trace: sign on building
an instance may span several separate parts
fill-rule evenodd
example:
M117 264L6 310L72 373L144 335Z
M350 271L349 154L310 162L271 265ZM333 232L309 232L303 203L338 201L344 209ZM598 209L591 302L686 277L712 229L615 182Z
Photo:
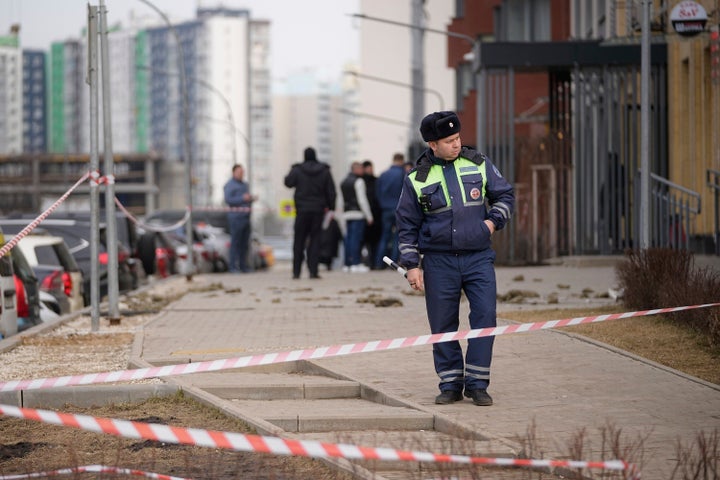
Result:
M682 36L694 36L704 31L708 18L707 13L703 6L694 1L682 1L673 8L670 14L670 21L675 31Z

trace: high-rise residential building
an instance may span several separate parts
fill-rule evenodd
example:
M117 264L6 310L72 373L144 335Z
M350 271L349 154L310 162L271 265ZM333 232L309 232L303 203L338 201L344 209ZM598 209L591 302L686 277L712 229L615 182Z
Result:
M23 100L22 91L22 77L23 73L22 56L19 44L18 27L13 27L9 35L0 36L0 154L20 153L22 149L22 104Z
M268 23L252 21L248 10L220 8L206 9L200 8L196 20L181 23L174 26L183 48L184 78L176 73L180 70L173 31L168 26L147 29L147 59L152 68L148 71L149 87L148 91L150 124L149 135L149 147L172 160L185 159L185 129L188 129L193 182L193 203L197 205L223 205L223 185L230 178L233 164L238 163L245 165L255 192L262 196L262 168L267 162L269 154L270 129L266 127L270 123L269 76L268 57L269 49ZM250 130L249 114L254 116L253 131ZM262 133L254 143L256 130ZM183 112L187 107L187 120Z
M157 153L168 162L180 163L190 159L193 190L193 204L223 206L223 185L230 178L233 163L245 164L254 191L262 197L272 196L269 165L272 144L269 51L269 21L251 20L249 10L222 8L199 8L195 19L171 25L149 25L146 19L133 19L134 23L129 29L111 28L108 35L113 152L118 153ZM84 80L87 67L87 38L53 43L51 48L49 75L49 151L56 153L87 153L90 145L90 91ZM99 102L99 148L103 149L102 96ZM178 179L174 192L183 192L182 179ZM173 195L180 204L184 205L182 195ZM102 95L102 78L99 74L99 90ZM178 39L183 53L179 57Z
M275 187L272 179L277 175L273 168L273 128L272 87L270 59L270 36L271 22L262 20L253 20L250 25L250 124L249 139L252 145L249 152L251 185L254 192L259 195L259 205L263 208L255 218L259 220L273 206L271 202L275 197ZM243 141L247 142L248 138L238 132Z
M47 152L47 124L48 120L47 115L48 110L47 105L47 57L46 52L39 50L25 50L22 55L23 71L22 89L23 93L23 106L22 110L23 124L23 152L38 153Z
M80 40L66 40L52 43L50 53L50 70L49 113L50 117L49 138L49 149L51 153L67 154L87 152L90 146L82 143L82 120L83 104L82 100L83 92L87 87L84 82L85 76L85 65Z

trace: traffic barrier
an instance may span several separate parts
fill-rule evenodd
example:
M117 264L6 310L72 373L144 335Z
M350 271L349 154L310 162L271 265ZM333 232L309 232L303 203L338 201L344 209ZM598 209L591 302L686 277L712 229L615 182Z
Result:
M80 473L109 473L118 475L137 476L160 480L191 480L185 478L159 474L140 470L100 465L87 465L85 466L73 467L49 471L24 474L4 475L0 475L0 480L18 480L34 478L42 478L59 476L64 475L74 475Z
M590 323L596 323L614 320L720 306L720 302L698 305L686 306L573 318L501 326L495 327L373 341L247 356L224 359L136 369L58 377L0 382L0 392L40 389L70 386L117 382L189 374L272 364L302 360L327 358L352 354L398 349L451 341L527 332Z
M167 425L97 417L4 405L0 405L0 414L50 424L70 427L127 438L151 440L161 442L240 451L315 458L342 458L352 460L368 460L458 464L548 468L626 470L630 473L630 478L639 479L639 474L635 465L619 460L593 461L480 457L394 449L358 446L350 444L337 444L313 441L287 439L279 437L254 435L190 428L175 427Z

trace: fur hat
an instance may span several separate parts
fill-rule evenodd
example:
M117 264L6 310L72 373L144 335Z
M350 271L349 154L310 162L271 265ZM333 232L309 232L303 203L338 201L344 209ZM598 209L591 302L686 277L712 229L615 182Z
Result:
M436 141L460 132L461 127L459 119L455 113L451 111L441 111L432 113L424 117L420 126L420 130L423 140L427 142L432 141Z

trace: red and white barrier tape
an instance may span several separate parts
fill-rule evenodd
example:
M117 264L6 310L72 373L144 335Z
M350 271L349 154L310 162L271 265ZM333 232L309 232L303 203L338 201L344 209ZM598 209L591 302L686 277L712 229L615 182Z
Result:
M69 386L117 382L197 373L312 359L320 359L359 353L365 353L426 345L444 342L525 332L590 323L595 323L613 320L720 306L720 302L700 305L686 306L573 318L540 322L507 325L496 327L374 341L255 355L216 360L137 369L69 376L0 382L0 392L51 388Z
M53 477L63 475L74 475L78 473L110 473L119 475L136 476L161 480L190 480L185 478L166 475L143 471L139 470L101 465L87 465L85 466L74 467L42 472L38 472L26 474L0 475L0 480L20 480L24 479Z
M87 172L66 192L54 203L31 222L28 226L23 229L1 248L0 249L0 259L8 252L24 237L34 229L51 213L78 187L87 180L91 173Z
M114 198L115 203L125 216L138 226L149 232L169 232L174 231L181 227L186 223L190 216L190 210L186 208L183 218L174 224L168 225L148 224L141 221L135 217L125 208L117 197Z
M635 471L635 466L621 460L595 461L498 458L492 457L476 457L464 455L440 454L428 452L399 450L388 448L365 447L346 444L335 444L316 441L293 440L277 437L253 435L191 428L174 427L166 425L96 417L3 405L0 405L0 414L51 424L72 427L84 430L127 438L152 440L169 443L199 446L249 452L254 452L315 458L342 458L356 460L400 461L434 463L450 463L541 468L555 467L559 468L621 470Z

